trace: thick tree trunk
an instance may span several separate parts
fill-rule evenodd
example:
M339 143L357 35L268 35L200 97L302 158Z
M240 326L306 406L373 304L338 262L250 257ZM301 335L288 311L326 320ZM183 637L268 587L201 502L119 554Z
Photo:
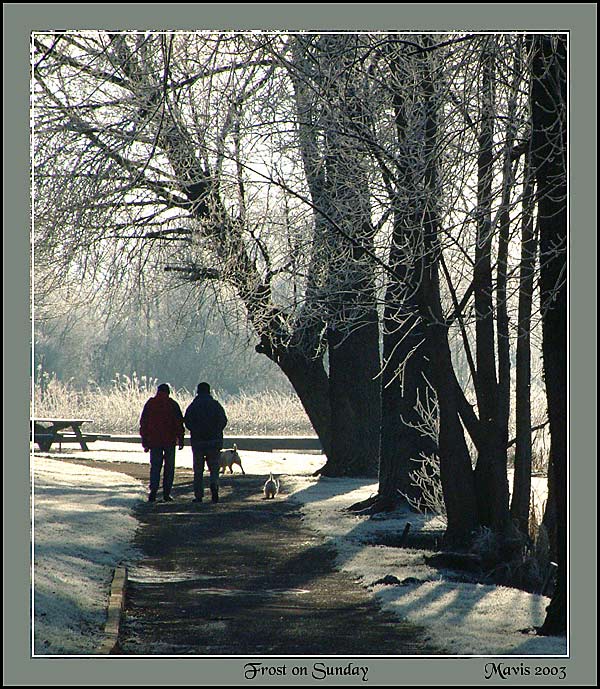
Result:
M534 165L536 170L540 240L540 282L543 340L542 345L549 417L556 517L556 533L558 572L555 590L540 634L564 634L567 627L567 363L567 191L566 164L566 94L567 54L565 37L535 36L533 42L532 117L533 121Z
M418 307L410 296L419 288L410 277L411 272L405 267L415 260L399 249L403 244L400 236L393 246L390 262L399 277L387 287L383 323L383 361L381 401L382 407L381 430L381 450L379 476L379 493L390 504L408 499L417 501L422 495L411 480L410 474L417 470L423 457L437 453L437 445L434 428L431 437L422 430L427 420L422 419L416 410L417 400L424 402L428 392L424 374L427 368L424 324L418 313ZM404 284L399 284L400 276L404 276Z
M379 420L380 407L379 384L376 375L379 369L376 358L365 356L378 332L378 325L374 323L369 328L365 327L351 334L337 347L334 339L329 341L329 374L324 365L322 356L309 357L305 351L289 345L278 348L271 347L266 336L256 348L257 352L264 354L277 364L293 386L322 445L327 460L320 473L327 476L376 476L379 451Z
M347 60L352 38L328 35L315 38L297 38L291 47L295 68L292 73L298 117L300 150L314 209L315 231L320 238L320 252L314 259L318 262L320 279L313 290L315 305L321 305L322 319L326 326L329 363L329 396L331 432L328 460L321 473L328 476L359 475L376 476L379 457L380 387L378 376L380 366L379 329L372 269L368 261L368 253L373 251L374 229L371 222L369 187L363 154L356 147L355 139L349 136L362 123L360 88L353 80L353 64L348 64L347 78L343 90L334 76L339 70L339 61ZM319 51L322 70L315 74L311 51Z
M329 380L321 359L308 359L301 354L287 350L279 357L277 363L292 385L300 400L327 456L331 454L332 447L331 430L331 416L329 392Z
M474 276L476 320L476 352L477 372L476 389L482 441L478 448L478 457L475 475L480 523L499 533L504 532L509 524L509 496L507 470L507 443L502 422L500 392L496 372L492 265L491 261L492 241L491 205L492 197L494 117L494 61L493 46L485 46L482 58L483 73L482 82L482 122L479 138L478 177L478 221Z
M381 452L379 476L379 494L391 501L399 501L403 499L418 500L421 496L420 491L412 483L410 474L418 469L422 457L437 453L437 444L434 438L425 434L421 429L425 423L415 409L418 397L423 402L427 393L423 372L426 368L424 333L416 324L418 316L405 314L400 324L396 319L397 313L395 318L387 321L386 326L391 330L384 334L384 368L382 376L382 394Z
M395 182L397 193L391 200L395 207L394 226L388 263L392 271L386 291L383 319L383 367L381 377L382 390L381 443L379 478L379 494L384 505L393 505L404 499L418 500L422 494L411 481L410 473L417 470L422 457L437 453L437 439L423 432L424 422L416 410L417 399L424 401L427 393L424 375L427 367L426 344L426 326L420 314L417 296L421 287L421 267L425 259L423 219L423 192L410 164L398 165L398 173ZM396 89L393 98L396 133L402 161L409 161L416 155L413 149L415 142L411 137L409 120L413 117L411 102L407 101L404 89L404 67L401 53L388 46L390 61L394 76L393 85ZM433 97L433 86L427 64L416 67L423 70L422 95L429 115L425 128L426 150L419 151L422 157L429 155L435 146L437 106ZM432 169L428 179L433 185L436 172ZM435 167L435 161L431 160L429 164Z
M379 456L380 399L378 342L379 336L378 325L376 321L345 335L332 330L328 335L329 371L329 386L332 428L331 448L327 462L321 473L327 476L376 476Z
M459 413L459 399L448 336L448 326L445 320L442 306L438 266L440 261L439 218L435 204L440 196L440 184L436 151L438 132L438 105L436 101L433 77L425 58L423 77L425 104L425 134L424 138L425 180L427 191L422 211L423 225L421 276L416 297L420 315L426 325L426 350L430 365L431 381L437 396L439 420L438 450L440 463L440 475L447 516L445 543L449 546L465 546L471 543L478 521L474 479L471 461Z

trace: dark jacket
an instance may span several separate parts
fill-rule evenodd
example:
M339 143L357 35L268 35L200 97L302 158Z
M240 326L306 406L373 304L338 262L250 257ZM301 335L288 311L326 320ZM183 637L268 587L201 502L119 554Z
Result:
M185 413L185 424L191 433L191 445L209 449L221 449L223 445L223 433L228 421L226 414L221 404L208 393L199 393L188 407Z
M144 407L140 419L140 434L144 448L164 447L177 444L183 445L185 431L183 423L183 417L181 409L177 402L169 397L168 393L159 390L155 397L149 398Z

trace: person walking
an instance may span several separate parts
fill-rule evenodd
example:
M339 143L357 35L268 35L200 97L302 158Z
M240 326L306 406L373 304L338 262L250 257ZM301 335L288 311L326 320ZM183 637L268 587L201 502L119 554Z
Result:
M210 476L210 486L213 503L219 501L219 461L220 451L223 446L223 433L228 421L225 411L221 405L211 394L210 384L203 382L197 385L197 395L186 410L184 420L186 427L190 430L193 459L194 481L194 502L201 502L203 498L203 475L205 463L208 467Z
M148 501L154 502L159 488L161 472L164 464L163 481L163 501L172 502L171 492L174 480L176 445L182 450L184 445L185 428L183 422L183 415L179 404L171 398L169 385L163 383L158 386L156 395L148 400L145 404L140 419L140 434L144 451L150 453L150 477Z

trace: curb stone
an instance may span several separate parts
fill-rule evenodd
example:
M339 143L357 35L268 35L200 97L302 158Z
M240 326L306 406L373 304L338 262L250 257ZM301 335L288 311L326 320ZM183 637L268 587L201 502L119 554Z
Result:
M105 655L115 654L119 652L118 641L118 637L121 615L124 608L125 594L125 590L127 582L127 569L123 566L118 566L114 571L111 586L107 611L107 618L104 631L105 638L98 648L98 653Z

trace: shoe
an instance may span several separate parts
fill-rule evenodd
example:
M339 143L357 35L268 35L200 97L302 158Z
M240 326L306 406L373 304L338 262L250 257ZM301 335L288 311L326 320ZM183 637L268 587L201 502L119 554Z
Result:
M156 498L156 494L154 493L149 493L148 498L148 502L155 502Z
M163 501L166 502L172 502L175 500L169 495L167 495L163 497Z

